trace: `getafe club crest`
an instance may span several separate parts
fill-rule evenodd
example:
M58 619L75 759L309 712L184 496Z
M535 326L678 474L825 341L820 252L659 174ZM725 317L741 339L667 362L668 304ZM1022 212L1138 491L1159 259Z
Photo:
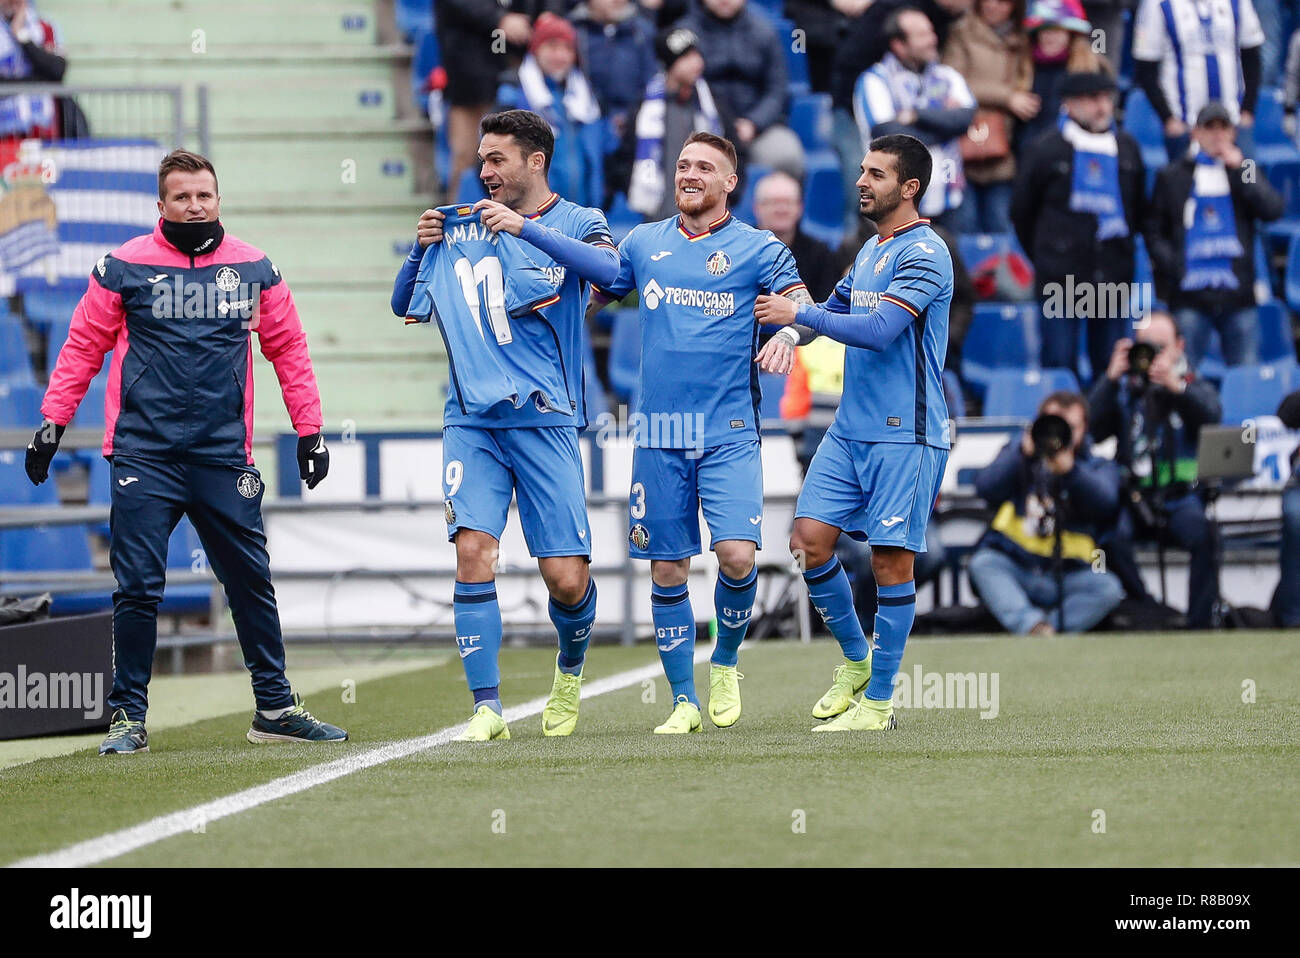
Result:
M728 272L732 265L732 261L728 254L722 250L717 250L710 255L706 261L706 268L710 275L715 276L721 276Z
M227 266L218 270L215 277L215 283L219 290L230 292L238 288L240 280L240 276L238 272L232 268Z
M647 548L650 540L650 534L644 525L637 523L632 528L630 532L629 539L632 545L637 549L643 551Z
M257 476L251 473L242 473L237 480L237 490L241 496L247 499L252 499L257 496L261 488L261 481Z

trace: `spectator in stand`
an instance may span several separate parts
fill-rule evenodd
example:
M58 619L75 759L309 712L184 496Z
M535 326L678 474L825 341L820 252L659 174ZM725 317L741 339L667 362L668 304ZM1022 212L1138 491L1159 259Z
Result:
M639 5L653 21L657 30L661 32L665 30L688 12L692 5L692 0L638 0Z
M1158 171L1152 194L1147 239L1158 295L1174 314L1186 339L1188 360L1193 367L1199 366L1209 350L1211 330L1218 330L1224 362L1230 366L1256 363L1259 357L1254 255L1257 221L1268 222L1282 217L1285 201L1263 176L1255 176L1234 141L1235 131L1225 105L1213 101L1202 108L1191 135L1196 148Z
M745 0L702 0L699 6L675 25L691 30L699 39L699 47L705 62L705 77L723 109L732 117L737 147L743 151L745 163L783 170L802 181L804 172L804 151L796 134L785 125L788 106L788 76L785 51L789 38L778 37L768 20L748 8Z
M972 0L871 0L857 13L846 11L847 21L843 37L832 57L830 87L833 110L833 135L844 178L845 210L845 230L850 235L857 231L859 218L858 192L855 184L860 174L859 166L863 155L862 143L854 115L854 93L859 76L882 59L889 48L883 25L890 14L906 7L918 9L929 18L937 36L940 50L944 47L950 26L968 11Z
M890 15L885 25L890 47L882 60L861 75L854 92L854 111L861 138L861 150L866 152L873 137L897 133L913 135L928 147L933 161L934 177L921 202L920 215L945 221L962 203L964 182L960 141L975 115L975 100L959 72L938 62L937 36L929 19L918 10L906 8Z
M1001 233L1010 232L1009 210L1016 161L1012 146L1015 121L1030 121L1040 109L1039 98L1031 92L1032 66L1028 53L1028 40L1023 28L1024 0L976 0L974 8L951 28L942 61L959 72L967 82L979 109L970 130L982 138L963 137L963 167L967 182L965 197L956 217L956 228L962 233L986 232Z
M555 146L548 172L548 181L554 191L564 198L581 206L599 207L604 199L604 173L605 139L599 106L590 84L577 65L576 32L569 22L551 12L543 12L533 25L529 51L515 77L501 86L496 110L521 109L531 111L545 117L555 136Z
M1184 340L1173 317L1165 311L1151 312L1136 339L1156 352L1143 369L1132 363L1134 342L1126 337L1116 343L1105 376L1097 378L1089 397L1093 412L1092 436L1098 443L1114 436L1118 441L1115 461L1123 471L1130 496L1116 537L1106 548L1108 560L1133 599L1149 601L1133 552L1133 539L1161 539L1191 553L1188 626L1209 629L1218 592L1210 526L1196 484L1200 427L1220 422L1221 406L1217 390L1209 381L1198 378L1184 351Z
M873 4L873 0L784 0L783 16L805 31L810 87L813 92L827 93L831 91L833 62L844 40L851 20L861 15Z
M0 32L0 82L61 83L67 66L53 25L39 17L26 0L0 0L0 14L4 21ZM45 95L11 95L0 97L0 165L13 161L17 155L18 143L27 138L54 139L61 136L60 110L53 97ZM64 100L64 110L76 110L69 100Z
M703 76L705 67L697 35L685 27L663 31L656 42L656 54L665 69L648 83L641 101L631 110L619 149L608 158L606 171L611 190L626 189L628 207L652 220L664 219L677 213L673 188L676 160L686 139L694 132L709 132L730 137L732 132L729 119L721 110Z
M615 143L622 136L629 110L642 99L646 85L658 70L654 53L655 31L653 24L631 0L584 0L570 15L576 30L579 62L585 71L603 114L609 121Z
M447 106L448 137L451 154L448 188L454 198L462 173L478 166L477 151L480 138L479 123L492 107L503 74L518 66L527 50L534 16L543 9L561 6L554 0L437 0L436 32L444 60L454 64L454 69L447 69L447 86L443 93ZM498 38L507 41L503 51Z
M804 209L802 185L784 171L774 171L760 179L755 186L754 207L758 229L769 230L791 250L801 277L814 301L821 302L827 300L843 273L837 269L835 253L826 245L804 233L800 227Z
M1109 64L1092 49L1091 28L1077 0L1032 0L1024 25L1030 37L1033 80L1032 93L1039 97L1040 107L1036 115L1016 130L1016 155L1023 159L1025 149L1043 134L1057 130L1062 111L1062 87L1067 73L1094 73L1103 70L1115 75Z
M1069 368L1079 377L1077 354L1080 322L1086 322L1087 349L1094 376L1106 368L1114 342L1127 332L1130 303L1102 294L1109 284L1131 284L1135 267L1135 243L1145 216L1144 175L1139 146L1131 135L1114 127L1114 83L1108 72L1069 74L1062 86L1066 112L1058 130L1045 134L1024 151L1013 192L1011 218L1018 240L1033 264L1044 315L1041 322L1041 365L1045 368Z
M1261 60L1261 73L1260 82L1261 88L1270 88L1278 86L1282 67L1283 49L1285 34L1281 7L1283 0L1252 0L1264 38L1260 48ZM1288 6L1294 10L1295 5L1294 0L1286 0Z
M1090 39L1097 53L1105 57L1112 73L1118 75L1120 71L1126 32L1124 21L1124 12L1136 5L1135 0L1083 0L1082 8L1093 29Z
M1240 132L1239 141L1245 155L1254 155L1253 116L1260 87L1262 30L1251 0L1236 0L1232 3L1209 0L1141 0L1134 35L1135 78L1163 123L1169 160L1178 160L1190 147L1190 127L1204 105L1215 99L1223 103Z
M1030 429L1008 443L994 461L975 476L975 490L996 513L968 564L971 585L1001 625L1014 634L1046 635L1087 631L1102 621L1123 599L1123 586L1114 574L1094 567L1099 541L1114 528L1120 501L1119 472L1113 462L1092 456L1088 436L1088 403L1076 392L1058 392L1047 397L1039 407L1039 416L1054 415L1067 420L1072 439L1052 452L1036 443Z
M1300 581L1300 447L1292 454L1291 463L1292 474L1282 496L1282 531L1280 551L1280 579L1272 601L1272 608L1282 626L1291 628L1300 627L1300 588L1295 587ZM1285 397L1276 414L1288 429L1300 429L1300 389Z

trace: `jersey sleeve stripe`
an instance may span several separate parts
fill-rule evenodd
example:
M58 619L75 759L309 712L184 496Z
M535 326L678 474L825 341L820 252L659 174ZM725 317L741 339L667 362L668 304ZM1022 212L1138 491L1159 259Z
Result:
M785 296L794 291L801 288L807 290L806 284L802 282L791 284L791 285L777 292L776 295Z
M898 298L888 294L884 294L879 298L883 301L887 301L901 307L906 310L915 317L920 317L920 311L908 303Z

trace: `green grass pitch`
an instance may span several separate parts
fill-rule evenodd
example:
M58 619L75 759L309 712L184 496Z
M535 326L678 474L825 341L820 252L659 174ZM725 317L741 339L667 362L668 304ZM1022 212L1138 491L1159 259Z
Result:
M998 715L982 720L977 708L900 708L898 729L890 733L812 735L811 705L828 685L839 654L833 643L760 642L742 652L744 715L735 728L673 738L649 734L669 712L670 694L661 677L650 692L640 684L585 701L577 733L569 739L543 739L538 715L511 725L511 742L446 745L362 771L169 838L105 863L113 866L504 865L1296 865L1300 855L1300 649L1294 633L1181 634L1052 639L916 639L908 647L903 672L998 673ZM53 850L189 807L379 743L425 734L465 720L470 702L455 657L434 667L360 683L350 705L337 693L316 693L308 704L318 716L348 726L354 740L342 746L252 746L242 740L249 716L246 690L225 716L151 733L151 754L102 760L90 750L0 769L0 864ZM505 650L502 665L507 706L548 692L554 653L540 650ZM636 648L596 647L589 656L588 680L656 662L647 644ZM696 669L702 696L708 691L706 663Z

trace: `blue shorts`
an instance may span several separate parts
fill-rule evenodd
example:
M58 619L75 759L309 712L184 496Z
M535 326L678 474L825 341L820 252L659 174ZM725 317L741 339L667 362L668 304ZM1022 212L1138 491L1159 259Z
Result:
M531 557L591 555L585 493L585 483L577 429L565 426L488 429L463 426L446 426L443 435L443 491L449 541L462 529L481 531L500 539L507 521L512 495L517 499L522 529Z
M949 451L916 443L864 442L843 439L831 431L825 435L809 467L796 507L796 518L811 518L844 530L854 538L877 545L902 547L916 553L925 552L925 530L940 488Z
M701 506L711 535L711 549L718 541L747 540L760 546L763 505L762 465L759 441L751 440L715 446L704 450L635 448L629 505L630 553L634 558L676 560L702 553L698 516Z

